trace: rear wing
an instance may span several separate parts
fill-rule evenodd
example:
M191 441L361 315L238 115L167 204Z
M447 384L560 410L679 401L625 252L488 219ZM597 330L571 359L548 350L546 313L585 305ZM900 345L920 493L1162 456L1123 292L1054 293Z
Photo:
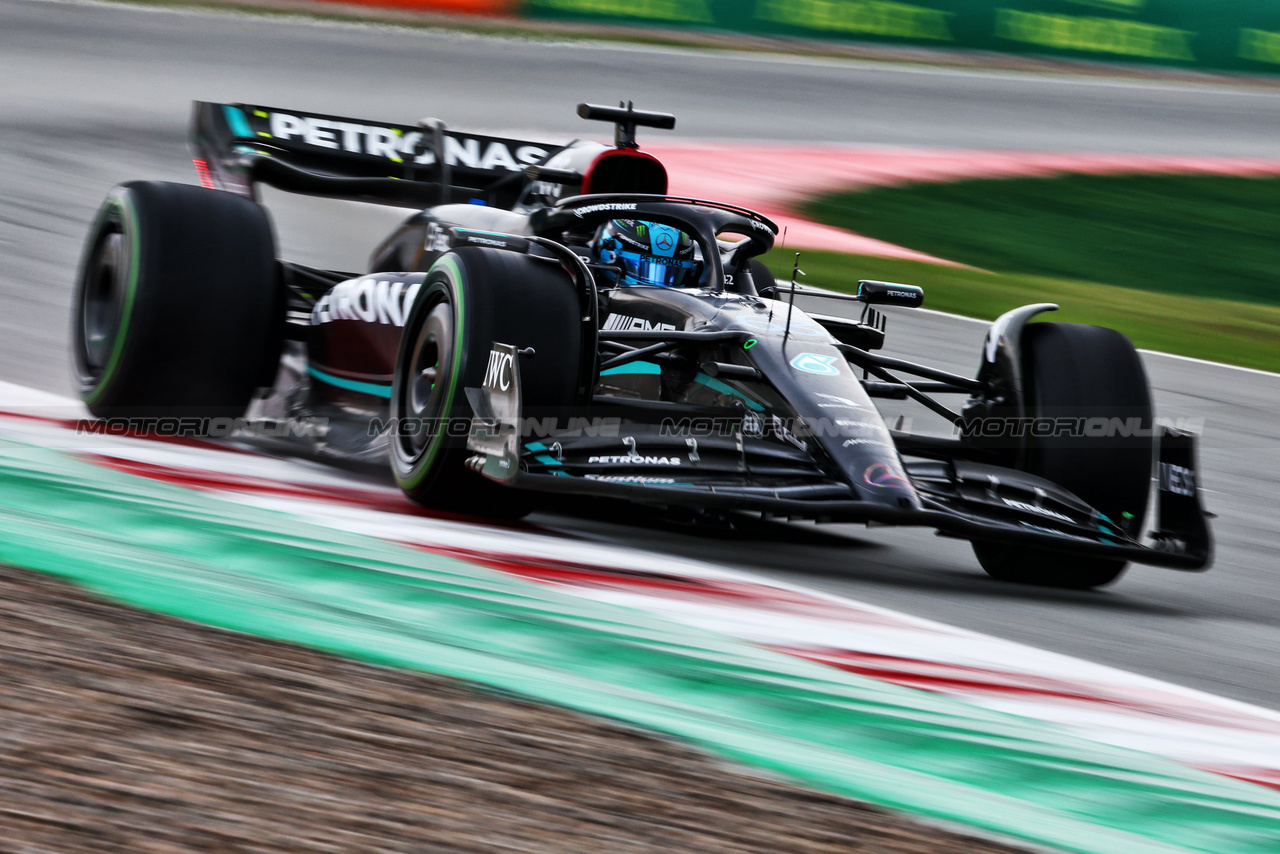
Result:
M196 101L191 126L191 144L196 168L203 185L255 198L258 182L296 193L421 208L444 203L473 201L509 209L526 185L525 168L543 163L563 146L537 142L447 131L441 121L428 119L414 127L245 104L226 104Z

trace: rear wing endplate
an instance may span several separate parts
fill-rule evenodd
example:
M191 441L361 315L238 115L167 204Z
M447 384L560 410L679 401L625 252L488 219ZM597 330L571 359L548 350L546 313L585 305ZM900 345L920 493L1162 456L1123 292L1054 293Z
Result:
M227 104L196 101L190 130L193 155L203 185L255 198L255 184L263 183L289 192L413 207L468 201L510 207L526 183L525 167L542 163L562 146L538 142L448 131L439 120L425 120L415 127L246 104Z

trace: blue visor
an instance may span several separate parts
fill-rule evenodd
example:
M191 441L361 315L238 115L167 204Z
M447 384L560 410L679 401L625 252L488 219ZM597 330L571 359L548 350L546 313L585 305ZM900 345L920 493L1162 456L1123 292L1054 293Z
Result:
M660 257L628 251L618 251L616 260L624 269L623 284L642 284L671 287L687 287L697 283L700 264L694 261L686 261Z

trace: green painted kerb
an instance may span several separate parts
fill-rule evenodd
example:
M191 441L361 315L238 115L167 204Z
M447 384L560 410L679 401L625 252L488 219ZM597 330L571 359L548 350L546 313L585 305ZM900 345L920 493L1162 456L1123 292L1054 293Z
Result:
M1280 792L1191 770L1157 758L1073 738L1047 726L846 673L621 608L583 600L462 562L305 523L298 519L92 466L53 452L0 440L0 562L51 572L134 605L225 628L315 647L361 660L461 678L678 736L725 756L789 775L818 788L1015 837L1052 848L1090 854L1271 854L1280 849Z

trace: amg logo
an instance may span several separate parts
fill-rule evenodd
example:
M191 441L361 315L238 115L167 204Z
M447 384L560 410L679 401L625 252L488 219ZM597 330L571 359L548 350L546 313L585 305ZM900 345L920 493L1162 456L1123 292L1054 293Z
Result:
M606 331L627 331L631 330L646 331L660 330L673 331L677 328L673 325L665 323L654 323L648 320L622 315L611 314L607 317L602 329Z
M1161 462L1158 469L1158 482L1160 490L1186 497L1196 497L1196 486L1195 471L1190 468L1167 463Z
M493 349L489 355L489 359L485 374L484 387L494 390L505 392L511 389L512 377L513 357L512 353L503 350Z
M592 456L587 460L591 464L619 464L642 465L671 466L678 466L682 463L679 457L644 456L639 455L610 455L606 456Z
M269 116L270 137L282 140L298 139L309 145L335 150L383 157L398 163L409 160L418 165L430 165L436 163L436 155L421 132L356 123L315 116L299 116L276 112ZM535 145L519 145L514 152L502 141L447 135L443 138L445 161L450 165L482 170L499 170L516 172L545 158L547 150Z
M312 312L311 325L320 325L336 320L357 320L366 322L404 326L407 312L421 286L420 282L405 282L365 277L341 282L317 301Z
M1070 517L1052 510L1028 503L1007 498L1002 498L1002 501L1008 506L1016 510L1028 512L1069 523L1074 522Z

